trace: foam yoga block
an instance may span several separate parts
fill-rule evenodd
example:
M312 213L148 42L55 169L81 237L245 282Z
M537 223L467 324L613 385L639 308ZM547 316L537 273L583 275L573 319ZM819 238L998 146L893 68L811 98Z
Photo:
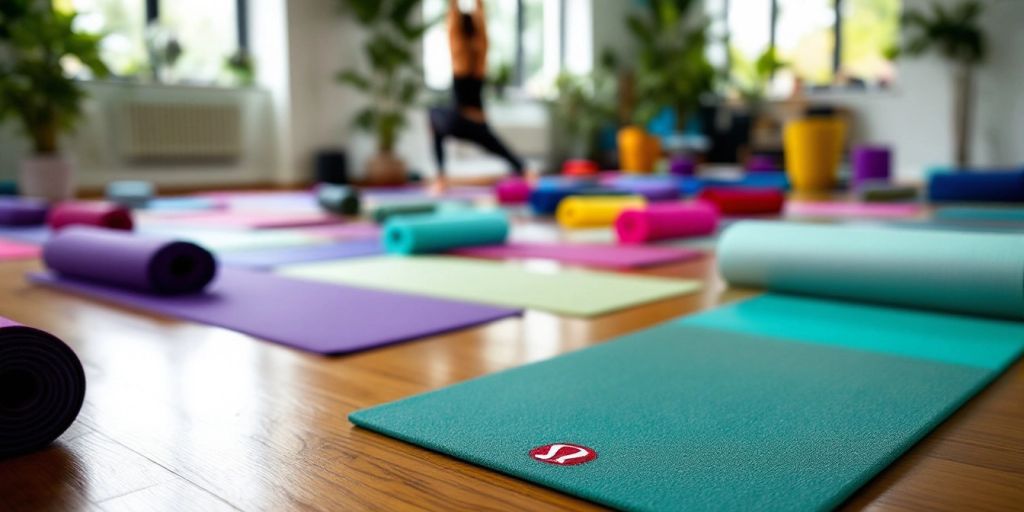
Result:
M655 241L676 238L709 236L714 233L718 224L718 213L714 206L700 202L687 204L677 204L651 205L645 208L624 210L615 221L615 228L619 242L625 244L639 244Z
M508 178L497 183L494 190L499 203L508 205L525 203L529 201L531 190L529 183L525 180L521 178Z
M891 171L891 152L887 147L869 146L858 146L853 149L851 157L853 172L853 183L858 184L869 181L885 181L889 180Z
M115 181L107 184L105 195L108 201L130 208L141 208L146 207L149 201L153 199L156 193L155 187L152 183L144 181Z
M43 201L29 198L0 198L0 225L5 226L29 226L40 225L45 222L48 210L47 204Z
M782 211L785 201L785 195L779 190L775 189L735 187L727 188L712 187L703 189L697 197L701 200L713 204L722 215L745 215L776 214Z
M742 222L732 226L722 235L717 252L721 273L730 284L787 293L808 294L850 300L1020 320L1024 319L1024 295L1021 280L1021 262L1024 257L1024 239L1015 235L808 225L763 222Z
M62 341L49 333L0 317L0 459L41 449L51 443L73 423L83 404L86 382L82 365L75 353Z
M1024 170L1005 172L939 172L931 175L928 189L931 201L995 202L1024 202Z
M125 232L89 227L71 227L56 234L43 247L43 259L46 266L62 276L150 293L170 295L200 292L213 279L217 267L213 256L206 250L192 243L158 238L142 237Z
M52 229L57 230L72 225L88 225L119 230L133 230L133 223L131 211L122 206L101 202L64 202L51 209L47 221Z
M437 253L459 248L501 244L507 239L509 231L509 220L503 212L492 212L466 211L442 213L431 215L408 216L391 219L385 225L382 237L386 252L393 254L418 254Z
M404 202L392 204L384 204L377 207L373 210L372 215L373 220L379 224L383 224L392 217L421 214L428 214L436 212L440 209L440 203L433 201L420 201L418 202Z
M891 184L886 182L866 182L861 184L857 188L857 195L861 200L869 202L882 202L912 200L917 198L919 191L915 186Z
M619 197L596 196L592 197L571 197L564 200L559 204L556 214L557 221L563 228L577 228L609 226L613 224L621 212L628 208L636 208L645 206L647 200L638 196L623 196Z
M360 210L360 196L358 191L351 187L341 185L327 184L320 184L316 190L316 194L318 203L324 210L341 215L358 215Z
M671 159L669 163L669 173L675 176L691 176L695 174L696 170L696 162L691 157L685 156L678 156Z

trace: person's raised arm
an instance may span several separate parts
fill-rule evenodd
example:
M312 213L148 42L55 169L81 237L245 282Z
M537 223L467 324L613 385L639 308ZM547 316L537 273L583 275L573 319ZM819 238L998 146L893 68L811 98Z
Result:
M487 25L486 14L483 0L476 0L476 8L474 12L474 21L477 29L481 34L481 35L485 42L487 39Z
M448 6L447 17L447 22L449 30L455 30L458 26L460 14L459 0L449 0Z

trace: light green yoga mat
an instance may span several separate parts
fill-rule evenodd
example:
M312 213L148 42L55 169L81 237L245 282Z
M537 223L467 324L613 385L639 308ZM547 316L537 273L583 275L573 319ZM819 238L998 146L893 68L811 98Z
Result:
M294 277L489 304L535 309L574 316L594 316L637 305L687 294L699 290L700 284L695 281L637 276L578 270L567 270L555 272L536 272L514 265L455 257L433 256L401 257L396 256L307 264L283 267L279 272Z
M1024 326L1018 323L816 300L766 296L669 323L589 349L352 414L349 419L356 425L612 507L635 510L823 510L835 507L927 433L1001 372L1024 349ZM545 463L529 455L532 449L556 443L574 443L597 452L594 461L572 466ZM566 447L554 455L571 457L577 453Z

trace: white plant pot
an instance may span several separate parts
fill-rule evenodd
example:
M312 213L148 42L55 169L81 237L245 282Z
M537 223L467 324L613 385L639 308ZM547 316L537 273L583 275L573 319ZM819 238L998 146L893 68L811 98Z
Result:
M34 197L56 202L72 198L75 191L74 175L75 171L73 162L64 157L57 155L53 156L35 156L24 159L21 163L19 179L19 187L21 195L29 197Z

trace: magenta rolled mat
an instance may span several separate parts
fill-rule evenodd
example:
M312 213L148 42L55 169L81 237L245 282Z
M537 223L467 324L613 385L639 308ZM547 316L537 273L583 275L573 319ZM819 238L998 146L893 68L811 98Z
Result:
M217 267L214 257L206 250L192 243L158 238L141 237L129 232L83 226L75 226L59 231L43 247L44 264L59 275L96 283L162 295L196 293L202 291L215 276Z
M110 203L100 202L66 202L58 205L51 210L48 219L48 224L52 229L57 230L72 225L84 225L102 227L112 229L129 231L133 229L133 223L131 211L125 207Z
M46 219L48 211L48 205L44 202L40 200L29 198L6 198L0 197L0 226L27 226L40 225L44 223Z
M497 183L495 187L495 194L500 204L524 204L528 202L530 196L531 188L529 184L525 179L519 178L508 178Z
M667 239L706 236L713 234L717 228L719 215L715 207L703 202L684 204L654 204L642 209L629 209L622 212L616 220L615 227L619 242L623 244L639 244Z
M62 341L49 333L0 317L0 459L36 451L50 444L70 426L78 415L84 400L86 383L82 364L74 352Z

